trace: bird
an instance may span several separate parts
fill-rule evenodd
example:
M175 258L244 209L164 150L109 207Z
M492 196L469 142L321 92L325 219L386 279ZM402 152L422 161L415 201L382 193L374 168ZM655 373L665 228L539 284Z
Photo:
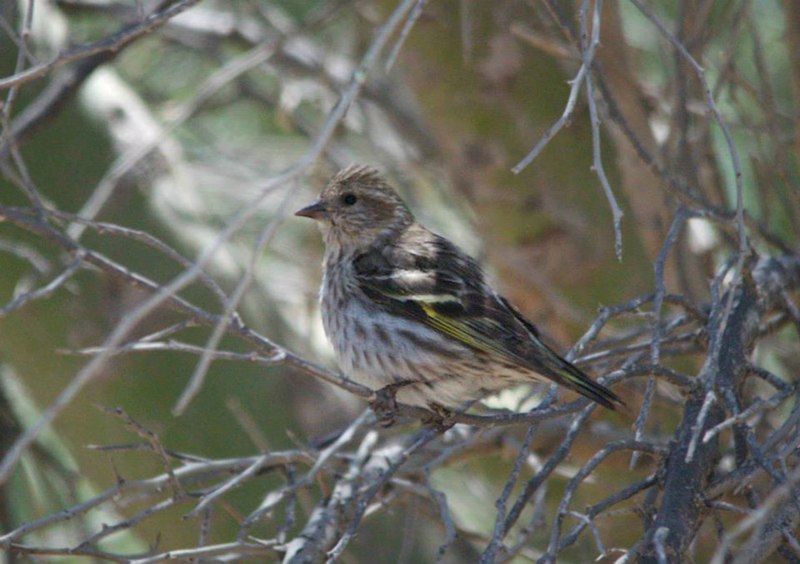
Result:
M610 389L594 381L543 342L538 329L488 283L480 264L448 239L422 226L387 180L374 167L353 164L332 175L315 202L297 211L294 215L316 220L324 241L323 274L319 295L323 329L332 345L339 367L348 378L373 390L386 400L423 408L438 413L455 411L505 388L523 383L552 382L570 389L611 410L625 403Z

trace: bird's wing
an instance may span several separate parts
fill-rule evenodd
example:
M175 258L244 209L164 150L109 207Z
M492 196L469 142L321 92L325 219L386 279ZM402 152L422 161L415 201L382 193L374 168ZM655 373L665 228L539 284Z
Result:
M419 228L404 235L412 239L375 247L356 257L354 264L355 274L361 289L373 302L397 315L417 321L473 349L511 362L532 370L562 385L569 387L609 408L621 402L615 394L591 380L582 372L557 354L541 341L534 325L527 320L503 298L499 296L485 283L483 274L477 263L446 239Z
M356 277L361 288L375 303L388 309L393 313L422 323L477 350L506 356L513 355L513 350L503 345L502 340L497 338L496 331L509 332L484 315L486 297L483 291L483 274L475 262L446 240L428 232L422 232L410 242L376 247L358 256L354 262Z

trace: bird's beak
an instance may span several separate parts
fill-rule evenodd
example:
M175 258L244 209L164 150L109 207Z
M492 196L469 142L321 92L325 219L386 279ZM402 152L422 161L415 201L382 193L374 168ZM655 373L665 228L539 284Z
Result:
M295 212L295 216L306 217L316 220L320 220L328 217L328 210L325 204L322 201L319 200Z

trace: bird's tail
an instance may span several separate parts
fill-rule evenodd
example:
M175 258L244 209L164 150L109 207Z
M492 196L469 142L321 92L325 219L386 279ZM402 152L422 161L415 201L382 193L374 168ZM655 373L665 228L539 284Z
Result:
M612 391L604 386L592 380L581 370L554 352L549 350L552 354L545 363L547 370L546 375L558 383L573 390L607 408L613 410L618 406L625 406L624 402Z
M585 373L555 352L542 341L535 326L529 321L505 299L500 298L501 301L516 318L526 329L530 338L532 347L525 359L527 364L542 375L559 384L573 390L607 408L613 410L618 406L625 406L624 402L613 392L604 386L593 381Z

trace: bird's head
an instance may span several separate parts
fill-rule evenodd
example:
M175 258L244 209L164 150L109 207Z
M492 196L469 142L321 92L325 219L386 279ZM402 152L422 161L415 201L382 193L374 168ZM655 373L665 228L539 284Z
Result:
M360 165L347 167L334 175L322 191L320 196L314 203L297 211L295 215L316 220L322 230L326 245L332 245L347 248L359 248L367 246L380 237L398 233L415 220L403 201L376 170L366 166Z

